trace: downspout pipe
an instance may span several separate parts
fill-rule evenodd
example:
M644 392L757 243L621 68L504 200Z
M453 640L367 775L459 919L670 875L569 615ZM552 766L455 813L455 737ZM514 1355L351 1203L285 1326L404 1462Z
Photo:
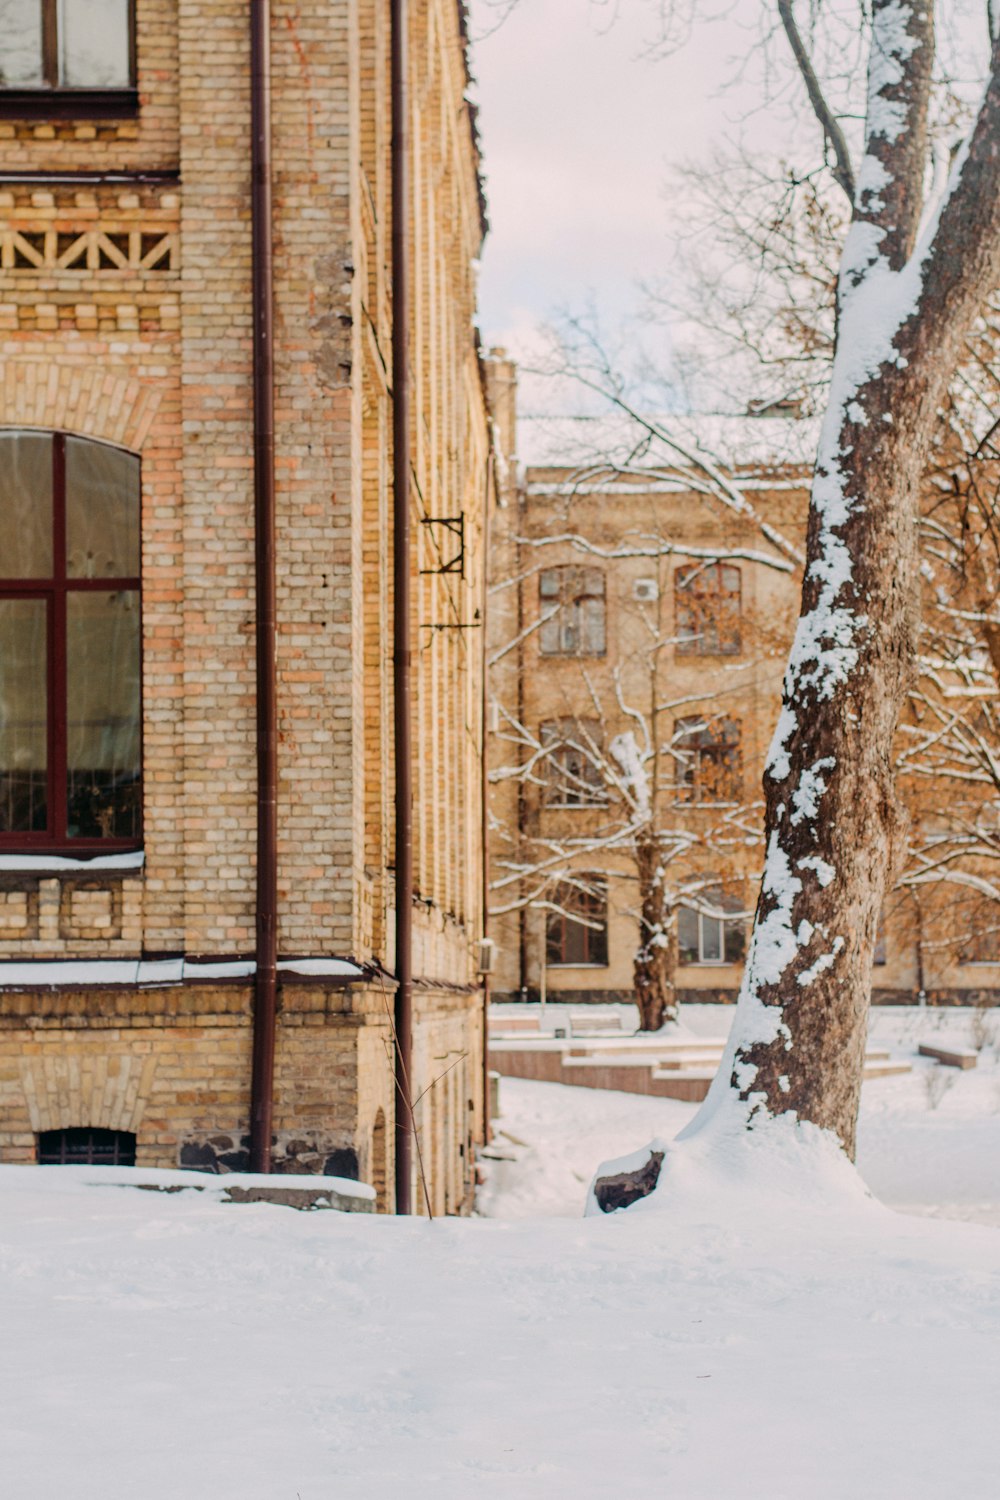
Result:
M270 0L250 0L252 178L251 183L253 354L253 433L255 536L257 796L255 978L251 1099L250 1170L266 1173L271 1171L277 994L277 736L275 469L274 457L274 351L270 39Z
M393 715L394 719L395 903L395 1209L400 1216L413 1213L413 962L412 923L414 876L413 863L413 819L411 636L410 439L409 329L410 320L409 185L407 0L390 0L392 359L393 403Z
M494 448L492 437L487 460L483 523L483 556L481 654L481 746L480 807L481 835L482 935L485 943L489 936L490 854L489 833L489 703L490 692L488 638L488 608L489 594L487 572L490 555L490 534L491 502L495 502L497 486ZM489 971L484 971L482 977L483 986L482 1003L482 1073L483 1107L482 1137L484 1145L488 1145L492 1137L491 1120L489 1038L489 1016L491 981Z

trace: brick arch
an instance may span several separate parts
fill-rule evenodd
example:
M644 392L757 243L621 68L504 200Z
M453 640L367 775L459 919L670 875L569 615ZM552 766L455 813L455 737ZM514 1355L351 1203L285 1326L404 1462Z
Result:
M136 1134L152 1089L157 1061L152 1055L142 1058L130 1054L108 1055L102 1047L83 1053L53 1052L20 1059L19 1072L31 1128L34 1132L81 1127L121 1130Z
M160 400L160 393L137 379L92 365L53 364L43 360L14 358L5 361L0 389L0 426L64 430L81 436L104 440L140 454L147 437Z

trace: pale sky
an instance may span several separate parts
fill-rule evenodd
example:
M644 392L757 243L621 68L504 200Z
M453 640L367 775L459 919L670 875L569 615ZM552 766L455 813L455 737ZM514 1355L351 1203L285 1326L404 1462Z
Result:
M481 326L486 344L504 344L517 355L533 347L533 329L558 307L581 308L592 295L603 315L613 319L635 306L635 281L665 274L679 205L669 203L665 187L669 164L691 161L737 127L735 104L721 99L720 88L731 72L732 53L748 41L735 25L705 27L679 54L654 61L647 53L654 22L649 0L618 0L617 7L594 0L520 0L498 27L496 0L472 0L470 24L491 231L486 245L480 283Z
M762 59L754 51L761 19L775 13L763 0L703 0L702 13L714 5L724 18L715 23L699 23L687 45L672 55L653 61L647 50L655 25L653 0L517 0L501 23L508 0L470 0L472 59L492 231L487 241L480 279L480 322L485 345L504 344L516 358L528 361L539 346L536 328L561 309L582 310L592 297L603 319L612 325L637 307L636 282L668 276L674 239L686 223L682 188L666 189L671 166L708 160L713 147L737 136L770 154L814 160L821 148L819 132L781 46L783 88L765 112L759 108ZM939 44L945 51L956 25L968 41L976 67L986 58L983 0L943 0ZM734 87L738 60L752 58Z

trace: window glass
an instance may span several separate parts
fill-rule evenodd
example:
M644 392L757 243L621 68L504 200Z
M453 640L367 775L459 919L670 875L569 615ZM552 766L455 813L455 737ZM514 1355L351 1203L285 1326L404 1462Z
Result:
M38 1164L119 1165L134 1166L136 1155L136 1136L132 1133L99 1128L76 1128L41 1131L38 1137Z
M606 966L608 962L607 905L606 887L602 877L582 876L588 882L586 888L565 884L559 886L553 896L553 904L562 909L549 912L546 927L546 964L552 966Z
M677 638L676 650L678 655L734 655L740 652L741 577L739 567L718 564L699 564L680 567L675 570L675 603Z
M0 833L44 832L47 820L47 608L45 599L0 599Z
M1 432L0 437L0 514L3 526L0 556L0 576L15 578L49 577L52 572L52 441L44 434Z
M725 921L724 928L724 962L729 963L742 963L745 957L746 943L746 934L744 921Z
M543 614L550 617L543 620L539 634L539 648L542 655L604 655L606 648L606 607L604 574L600 569L565 566L542 571L539 583L539 602Z
M42 11L41 0L0 0L0 86L13 87L39 86L43 81L42 62Z
M675 785L679 801L698 803L737 801L742 794L741 729L739 721L724 719L710 722L697 718L675 719L672 747L675 759Z
M677 919L677 930L679 957L680 963L698 963L700 956L700 922L698 912L690 907L681 906L678 910Z
M721 921L717 918L703 914L701 920L702 942L702 960L707 963L720 962L722 958Z
M678 956L680 964L740 964L745 956L746 932L743 918L729 917L725 913L743 911L739 896L715 887L704 890L698 899L703 903L703 909L685 906L679 907L677 917Z
M128 86L131 81L128 0L58 0L58 33L60 82L68 87L111 88Z
M138 594L132 591L88 591L67 594L67 833L69 837L137 839L139 832L140 796L140 616Z
M550 807L589 807L603 805L607 799L600 767L600 752L603 739L602 727L599 721L583 718L567 717L543 721L540 727L540 742L549 751L544 769L545 783L542 801Z
M67 575L76 578L138 577L139 572L139 461L135 456L104 445L68 437L66 441L66 487Z

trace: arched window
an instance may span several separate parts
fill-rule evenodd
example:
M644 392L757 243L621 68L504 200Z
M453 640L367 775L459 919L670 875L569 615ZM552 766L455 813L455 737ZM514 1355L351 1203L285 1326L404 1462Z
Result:
M138 458L118 448L58 433L0 430L0 741L0 847L73 851L137 848L141 839L141 663L139 549L140 486Z

